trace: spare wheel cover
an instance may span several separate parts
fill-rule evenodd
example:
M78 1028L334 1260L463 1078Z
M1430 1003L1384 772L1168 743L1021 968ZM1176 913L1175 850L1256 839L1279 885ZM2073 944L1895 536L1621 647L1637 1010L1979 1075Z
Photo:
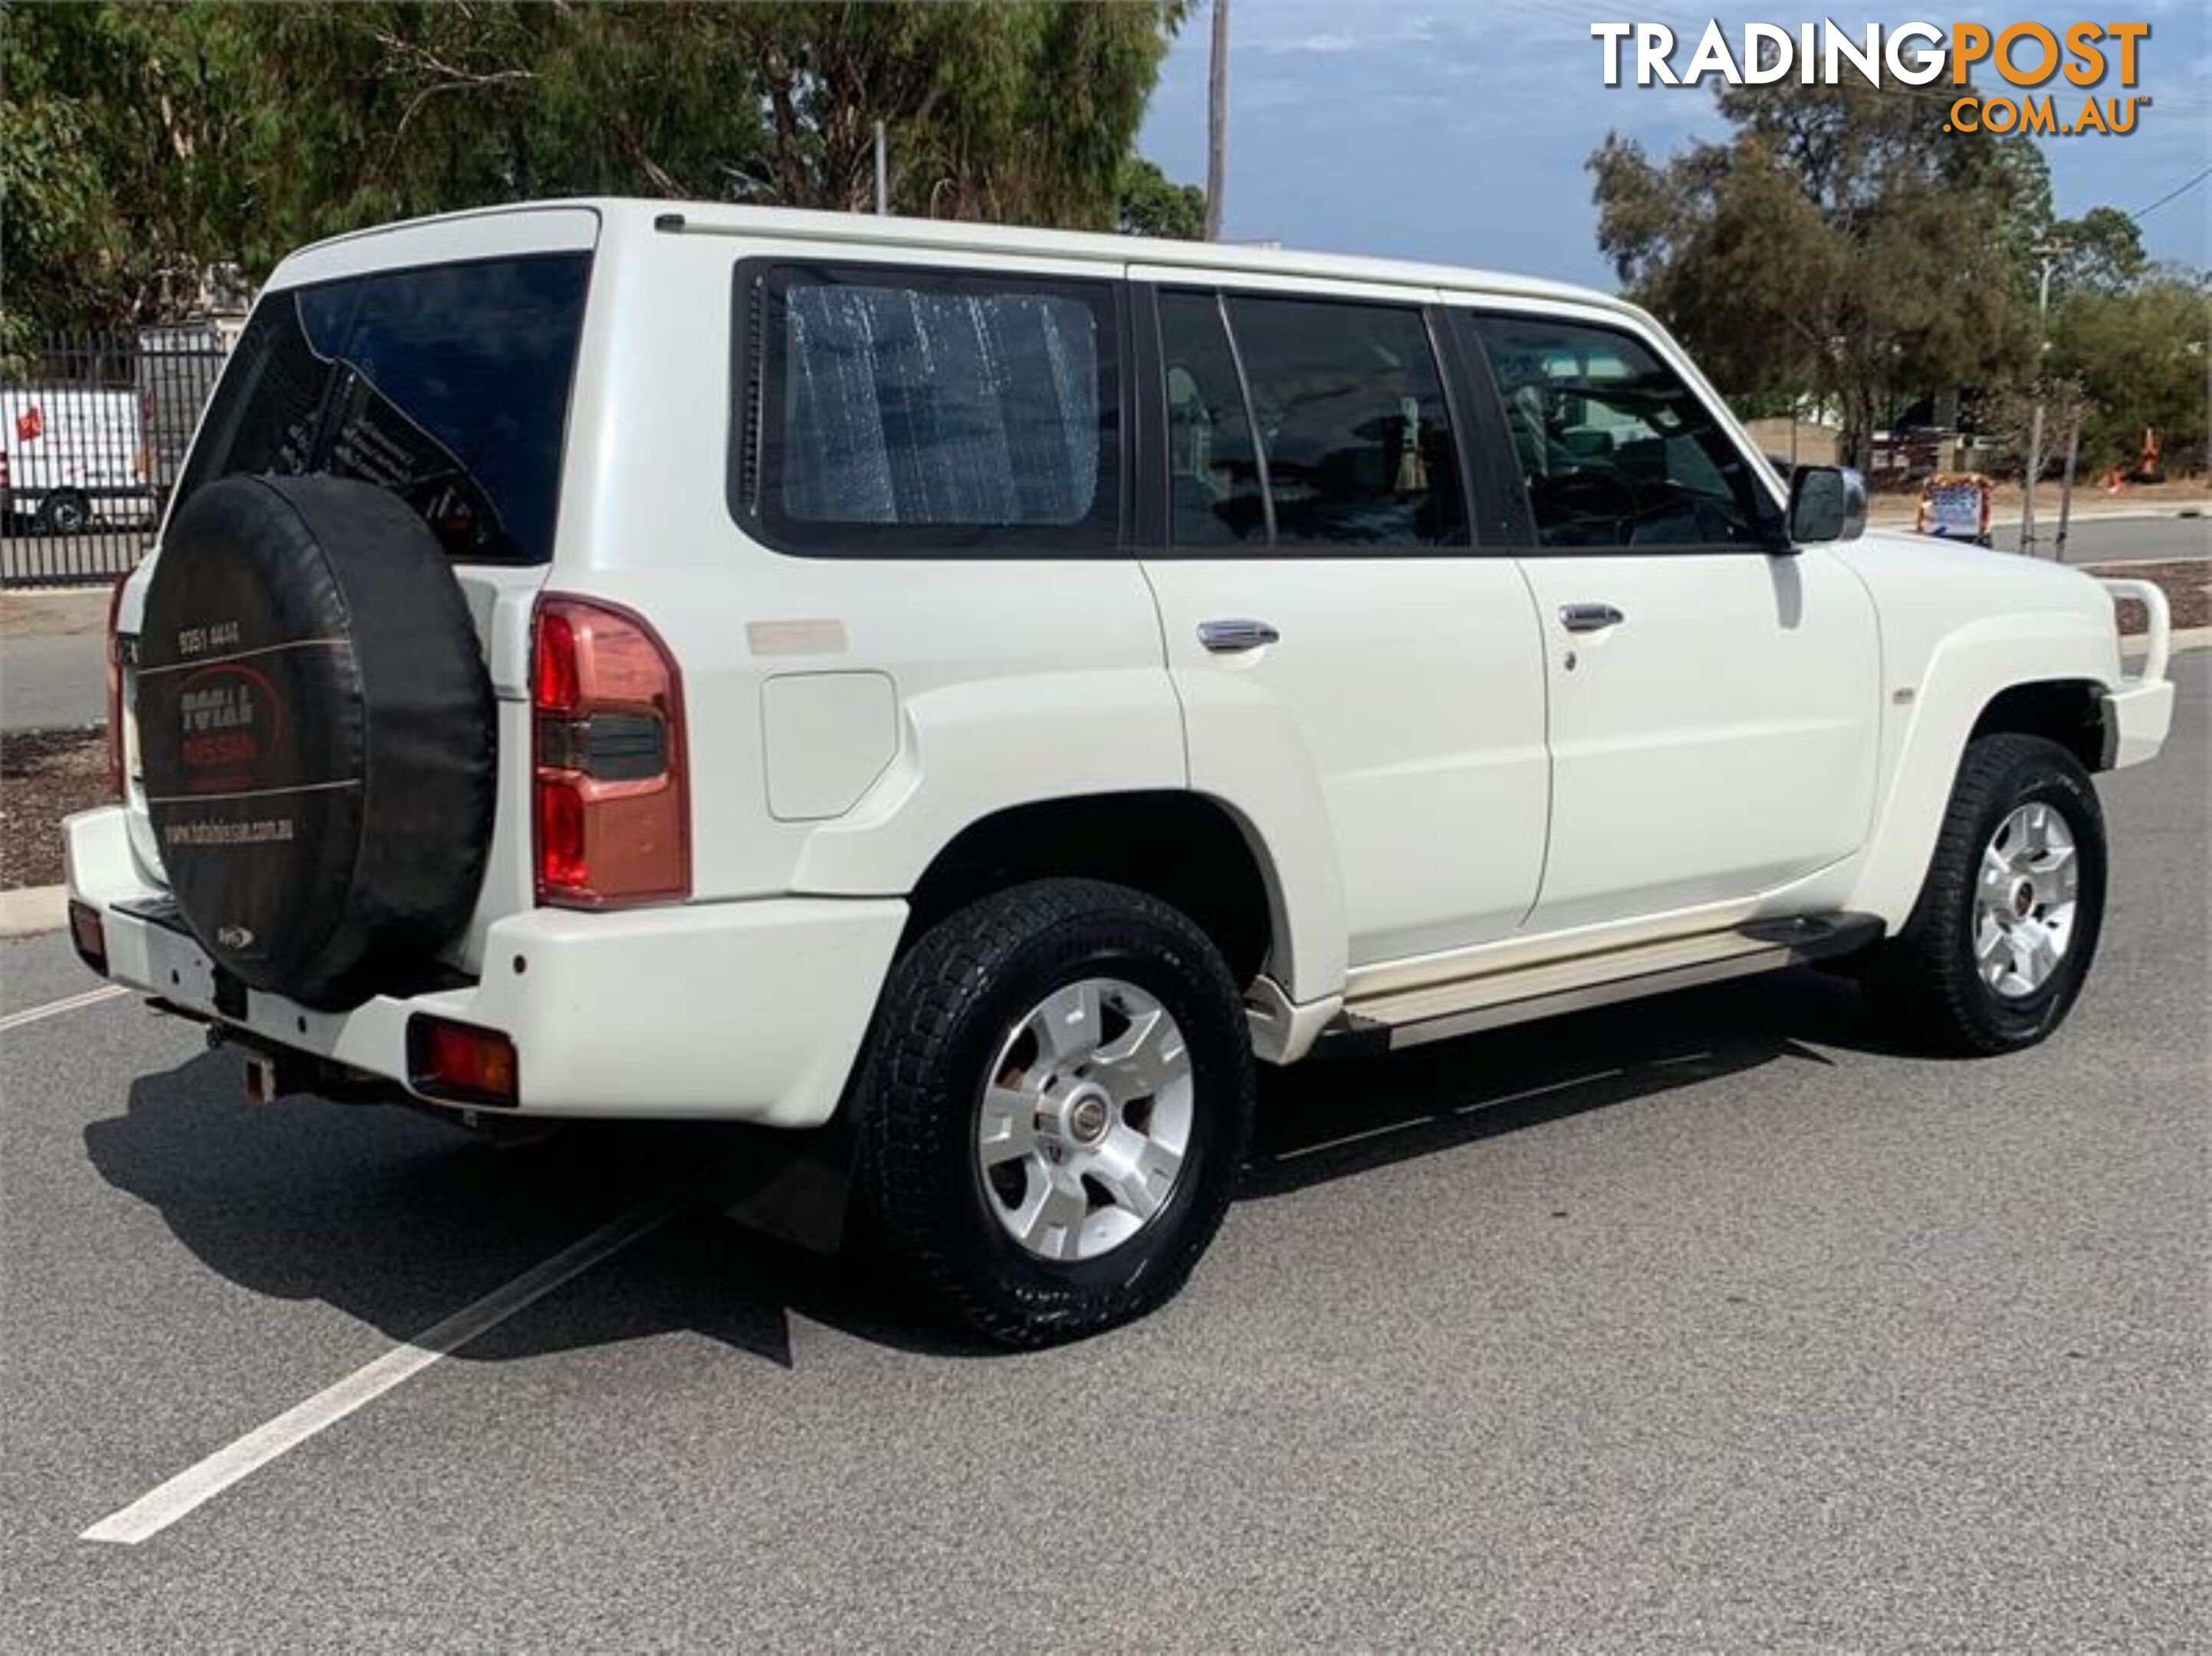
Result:
M465 600L433 534L409 507L386 491L351 479L233 476L198 489L169 523L149 585L139 643L136 707L148 805L171 888L189 929L216 961L249 985L322 1007L421 984L474 908L493 824L495 728L492 693Z

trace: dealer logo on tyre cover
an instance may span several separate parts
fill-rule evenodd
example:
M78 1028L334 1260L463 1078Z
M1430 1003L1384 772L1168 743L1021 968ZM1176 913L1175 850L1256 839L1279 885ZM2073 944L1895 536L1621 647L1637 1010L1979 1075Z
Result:
M190 673L179 686L177 699L179 754L185 791L196 795L254 790L281 751L288 721L283 695L267 674L234 661L210 665Z

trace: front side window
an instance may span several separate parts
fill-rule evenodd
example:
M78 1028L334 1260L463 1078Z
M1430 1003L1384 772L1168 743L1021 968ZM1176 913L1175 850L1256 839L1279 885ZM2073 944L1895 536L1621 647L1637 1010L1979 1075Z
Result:
M589 254L537 255L379 273L270 294L256 309L216 391L178 495L180 501L204 483L223 476L324 474L365 480L399 496L422 516L453 559L536 564L550 559L569 394L590 269Z
M1472 318L1472 330L1492 370L1540 544L1556 548L1764 546L1765 517L1748 463L1711 413L1678 375L1633 337L1610 330L1540 318L1497 316Z
M991 549L1039 554L1112 549L1119 538L1121 488L1116 339L1112 289L1105 284L997 275L960 276L858 267L774 269L760 279L759 361L747 379L759 432L743 500L774 543L805 551L923 555Z

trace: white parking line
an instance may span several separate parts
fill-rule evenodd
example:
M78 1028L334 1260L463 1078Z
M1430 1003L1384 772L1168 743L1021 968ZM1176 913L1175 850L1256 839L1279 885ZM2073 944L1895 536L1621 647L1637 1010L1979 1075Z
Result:
M0 1016L0 1034L30 1023L131 994L131 991L124 986L110 984L79 994Z
M696 1198L702 1186L695 1180L624 1214L430 1328L233 1442L82 1532L81 1540L134 1545L150 1538L259 1469L641 1238Z

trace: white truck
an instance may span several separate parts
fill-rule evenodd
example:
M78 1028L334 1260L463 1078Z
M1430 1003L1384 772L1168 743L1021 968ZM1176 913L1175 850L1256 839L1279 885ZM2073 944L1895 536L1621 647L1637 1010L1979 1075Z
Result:
M153 509L149 454L143 440L139 396L134 391L78 385L0 387L0 521L9 531L27 528L58 535L76 535L103 523L123 526L147 525Z
M263 1089L409 1101L472 1121L632 1115L768 1123L842 1148L890 1258L957 1317L1010 1344L1072 1338L1133 1316L1176 1291L1221 1220L1247 1141L1255 1065L1382 1050L1810 960L1844 963L1881 1011L1952 1049L1999 1053L2041 1040L2073 1006L2097 944L2108 865L2093 773L2151 758L2168 731L2167 617L2158 591L1968 547L1862 531L1863 494L1848 473L1808 466L1784 486L1666 332L1621 300L1516 276L1281 252L724 206L599 200L485 210L349 235L295 253L270 278L203 422L158 546L116 602L118 802L66 824L74 935L93 968L245 1046ZM2123 668L2114 591L2148 604L2148 658Z

